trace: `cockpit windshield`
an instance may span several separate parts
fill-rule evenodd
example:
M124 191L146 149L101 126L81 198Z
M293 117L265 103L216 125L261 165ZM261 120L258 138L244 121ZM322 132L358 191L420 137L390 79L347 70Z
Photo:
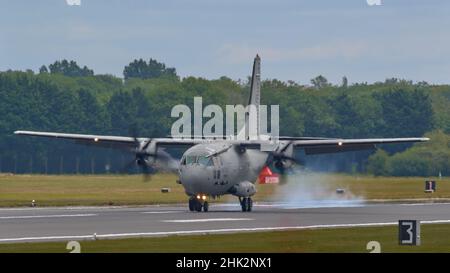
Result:
M197 159L197 157L195 156L186 156L186 163L187 165L196 163Z
M197 156L189 155L191 156L186 156L182 161L182 165L188 165L197 164L205 166L212 166L213 164L213 163L210 157L204 156Z
M208 166L212 166L212 161L210 157L202 156L198 156L198 163L201 165Z

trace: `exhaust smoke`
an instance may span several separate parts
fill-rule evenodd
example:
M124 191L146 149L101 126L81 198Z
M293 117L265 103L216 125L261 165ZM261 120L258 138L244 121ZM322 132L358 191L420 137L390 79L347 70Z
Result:
M364 197L355 195L346 187L342 185L339 185L333 180L331 175L312 173L303 173L297 173L284 177L287 183L278 187L275 193L274 198L277 202L281 202L281 206L285 208L308 208L331 207L343 207L364 206Z

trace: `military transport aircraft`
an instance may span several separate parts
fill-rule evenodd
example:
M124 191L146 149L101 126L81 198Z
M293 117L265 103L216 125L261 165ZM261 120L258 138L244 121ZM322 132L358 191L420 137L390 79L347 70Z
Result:
M376 148L376 144L418 142L428 141L428 138L395 138L351 139L304 137L278 137L275 143L269 138L259 138L253 139L246 137L241 140L223 138L219 139L203 138L144 138L116 136L92 135L26 131L16 131L15 134L20 135L66 139L73 140L78 143L96 145L106 147L131 149L135 155L133 163L139 165L145 173L167 157L167 152L163 152L166 147L183 147L187 148L182 157L178 169L179 178L177 182L183 186L189 199L189 211L208 211L208 198L214 198L229 194L239 197L241 207L244 212L252 210L252 197L256 192L255 184L261 171L272 165L282 173L297 161L294 156L294 149L303 149L306 154L320 154L372 149ZM249 101L249 105L260 106L260 59L258 54L254 60ZM245 123L250 122L246 118Z

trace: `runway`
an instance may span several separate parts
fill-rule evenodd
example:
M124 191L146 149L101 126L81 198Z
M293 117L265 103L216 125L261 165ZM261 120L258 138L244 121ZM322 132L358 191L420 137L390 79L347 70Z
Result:
M362 226L395 225L400 219L411 220L419 220L423 223L450 223L450 203L432 204L381 204L344 207L300 208L287 207L281 204L264 203L254 205L254 211L243 213L238 205L221 204L211 205L208 213L189 212L186 207L173 205L161 206L129 207L97 207L55 208L8 208L0 209L0 243L8 243L42 241L59 241L78 240L105 239L133 237L223 233L262 231Z

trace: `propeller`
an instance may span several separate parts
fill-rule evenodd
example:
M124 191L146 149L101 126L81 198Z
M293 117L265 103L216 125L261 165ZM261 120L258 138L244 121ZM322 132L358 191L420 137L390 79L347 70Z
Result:
M295 164L301 164L301 162L293 156L294 151L290 141L286 144L280 149L272 153L271 157L269 160L269 164L273 164L273 165L277 172L281 174L281 175L285 175L288 170Z
M273 158L273 162L275 167L280 173L281 174L285 174L286 170L290 168L293 164L297 164L299 163L297 159L296 158L284 155L274 155Z
M128 163L122 168L121 172L129 172L133 168L137 166L141 169L144 177L144 181L148 181L151 180L151 175L155 173L157 168L162 169L171 170L176 160L172 158L169 154L162 149L157 149L151 146L152 140L150 139L141 141L137 137L137 130L135 126L130 130L133 138L135 147L129 151L134 154L133 160ZM164 162L164 164L158 164L158 160L160 162Z
M151 142L149 139L146 143L141 144L141 142L135 137L135 148L129 150L129 152L134 153L134 158L124 166L121 170L121 172L130 172L131 169L136 167L136 166L140 168L144 176L144 181L148 181L151 179L151 175L155 172L154 168L150 166L149 162L149 158L153 157L156 161L157 155L146 151Z

